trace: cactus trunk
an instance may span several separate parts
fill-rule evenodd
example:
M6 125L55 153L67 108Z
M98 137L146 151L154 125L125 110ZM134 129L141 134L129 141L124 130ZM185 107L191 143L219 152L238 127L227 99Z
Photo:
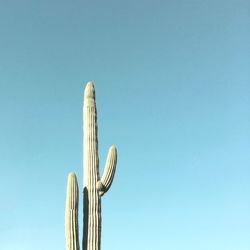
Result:
M98 153L97 130L97 117L95 99L95 93L94 88L92 83L88 83L85 89L84 98L84 105L83 109L84 125L83 131L84 135L84 225L83 248L85 250L99 250L100 248L101 219L101 202L100 197L98 193L97 187L97 183L99 179L99 164Z

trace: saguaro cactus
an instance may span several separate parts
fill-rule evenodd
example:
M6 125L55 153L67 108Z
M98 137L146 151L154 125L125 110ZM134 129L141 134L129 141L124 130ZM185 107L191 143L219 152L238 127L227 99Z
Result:
M114 145L110 147L103 175L100 179L99 172L98 145L97 132L97 116L95 98L95 90L92 82L88 82L85 88L84 94L83 115L84 126L83 127L84 141L83 139L84 147L83 153L84 155L83 167L84 171L84 186L83 190L84 196L84 217L83 240L83 250L100 250L101 230L101 197L110 187L113 180L117 159L117 153L116 148ZM78 192L76 195L77 185L77 180L75 174L70 173L68 177L65 219L65 225L66 247L67 250L79 250L78 235L78 225L76 221L77 217L78 197Z

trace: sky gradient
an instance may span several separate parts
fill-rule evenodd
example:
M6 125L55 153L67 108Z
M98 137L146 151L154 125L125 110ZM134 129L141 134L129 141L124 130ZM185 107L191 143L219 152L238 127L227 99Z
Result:
M80 189L82 188L82 97L84 86L88 80L94 80L97 99L100 167L102 172L108 148L112 144L116 144L118 151L117 172L111 188L102 200L102 250L250 250L250 244L250 25L250 2L246 0L181 0L177 1L149 0L127 1L116 0L94 1L78 0L69 1L63 0L10 0L0 2L0 168L1 172L0 193L0 245L2 250L48 250L65 249L64 236L64 213L67 172L73 171L77 173ZM82 203L80 199L80 231L82 232Z

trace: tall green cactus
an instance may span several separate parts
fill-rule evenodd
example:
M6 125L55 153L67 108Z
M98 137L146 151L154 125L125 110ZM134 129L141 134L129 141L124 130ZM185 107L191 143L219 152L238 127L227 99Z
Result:
M84 186L83 190L84 196L84 215L83 238L83 250L100 250L101 230L101 196L110 188L114 175L116 166L117 156L116 148L114 145L110 147L103 175L100 179L99 172L98 145L97 132L97 116L95 100L95 90L92 82L88 82L85 88L84 95L83 114L84 124L83 128L84 140L83 139L84 147L83 153L84 155L84 162L83 166L84 172ZM79 250L77 214L78 208L78 189L76 176L74 173L70 173L68 177L65 216L65 228L66 250Z

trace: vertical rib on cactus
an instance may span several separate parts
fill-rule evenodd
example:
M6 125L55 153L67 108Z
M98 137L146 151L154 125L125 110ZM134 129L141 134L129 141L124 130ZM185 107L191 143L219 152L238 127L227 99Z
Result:
M78 188L77 179L75 173L71 172L73 173L69 173L67 181L66 201L65 216L65 229L66 249L69 250L79 250L78 231Z
M101 228L101 197L109 188L114 177L117 155L115 146L112 146L109 151L103 177L100 181L99 172L98 145L97 132L97 117L95 99L95 92L93 82L88 82L84 92L84 105L83 109L84 125L84 196L84 225L83 246L83 250L100 250Z

